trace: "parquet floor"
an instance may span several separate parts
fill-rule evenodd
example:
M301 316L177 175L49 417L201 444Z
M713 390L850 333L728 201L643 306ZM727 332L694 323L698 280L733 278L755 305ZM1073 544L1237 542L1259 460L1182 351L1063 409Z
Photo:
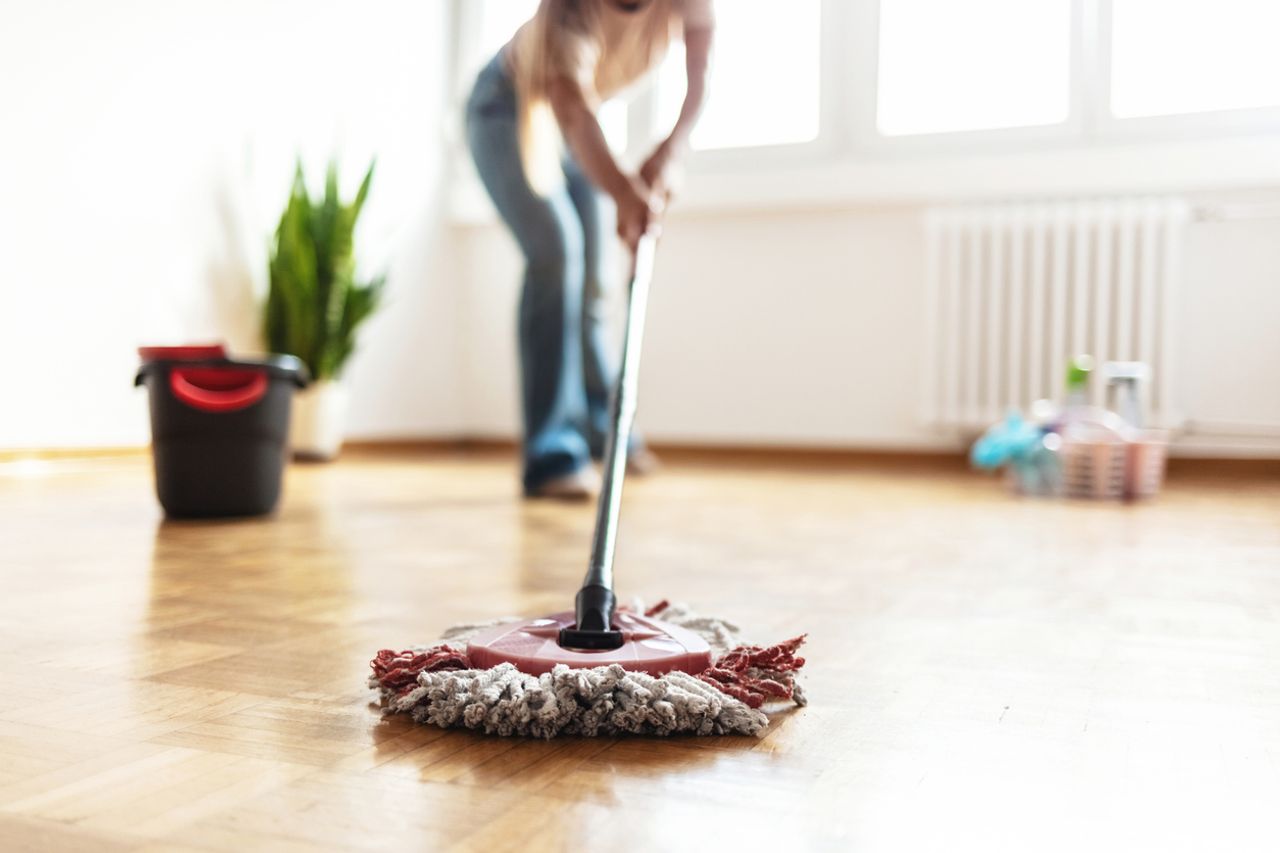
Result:
M0 463L0 850L983 850L1280 850L1280 479L1177 476L1158 503L1129 507L1020 501L956 467L681 459L628 491L618 568L620 594L677 598L740 621L761 641L809 630L808 708L780 715L766 738L518 741L431 730L380 717L363 682L374 650L428 640L450 623L564 608L584 568L592 509L519 502L505 455L352 453L333 466L293 466L282 511L270 520L201 523L161 521L145 458Z

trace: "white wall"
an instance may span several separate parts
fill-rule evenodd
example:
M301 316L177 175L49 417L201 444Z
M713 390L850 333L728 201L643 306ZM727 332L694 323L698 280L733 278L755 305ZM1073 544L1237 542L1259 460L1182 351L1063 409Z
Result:
M349 184L376 152L378 171L361 238L368 267L390 271L388 308L373 321L350 371L355 395L352 428L358 434L412 434L461 428L454 370L456 300L440 230L443 157L439 130L446 110L450 43L445 0L394 0L369 5L329 0L113 0L43 0L7 6L0 32L0 290L0 364L4 364L0 416L0 447L103 446L142 444L147 440L144 394L130 389L137 344L223 338L239 349L260 350L256 302L264 286L267 242L285 199L297 153L318 173L331 151L341 154Z
M0 448L133 445L147 441L144 395L130 388L137 344L221 337L242 348L257 348L257 298L264 283L267 240L283 203L296 151L317 166L335 149L344 155L349 180L375 151L380 168L361 240L368 266L391 271L388 306L371 324L350 370L354 399L351 434L362 437L516 436L517 430L514 318L519 262L511 242L493 221L445 223L444 187L456 162L445 157L447 127L456 125L458 108L449 77L452 43L445 0L393 0L373 5L324 0L45 1L10 10L0 31L0 292ZM822 194L761 213L725 206L731 188L743 202L795 192L783 173L763 173L749 183L718 174L702 179L722 203L675 212L661 250L643 371L641 422L651 436L662 440L882 447L956 447L956 439L929 432L916 423L924 251L918 221L921 197L963 177L960 193L972 198L1007 157L983 165L921 171L903 160L869 165L911 190L905 197L858 179L863 202ZM1182 445L1200 452L1280 454L1273 425L1280 421L1280 219L1192 226L1179 336L1185 409L1195 432ZM1199 170L1157 169L1137 189L1196 190L1201 201L1218 198L1205 187L1248 185L1232 169L1250 158L1198 156ZM1072 153L1091 193L1132 172L1112 162L1126 152ZM1042 165L1021 170L1058 196L1065 192ZM1275 191L1242 194L1275 200Z
M664 236L652 300L642 375L640 421L651 439L697 442L891 448L956 448L960 439L921 427L916 416L920 389L919 341L924 281L924 246L919 205L901 204L859 208L736 214L709 211L673 216ZM1189 421L1188 433L1179 438L1180 451L1217 455L1280 455L1280 279L1280 219L1194 224L1189 232L1178 333L1183 410ZM509 238L495 225L471 224L457 229L461 268L468 273L462 316L472 380L466 394L468 424L487 435L514 436L517 423L512 329L519 262ZM1276 200L1280 193L1195 193L1196 202Z
M678 441L901 446L928 444L932 438L913 426L916 362L911 351L885 358L920 312L922 261L917 249L916 222L912 211L883 211L771 215L745 214L673 219L663 239L649 313L642 373L641 424L652 437ZM519 263L506 234L494 226L460 228L462 264L473 280L465 290L465 320L477 375L485 374L484 393L468 394L468 422L486 435L509 435L516 422L512 335Z

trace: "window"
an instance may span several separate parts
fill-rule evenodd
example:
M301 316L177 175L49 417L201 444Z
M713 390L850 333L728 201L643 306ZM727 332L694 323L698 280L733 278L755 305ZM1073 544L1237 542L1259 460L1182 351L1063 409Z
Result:
M1160 145L1190 131L1205 134L1280 133L1280 52L1272 44L1280 27L1280 0L751 0L714 0L717 24L709 99L691 140L696 153L691 168L719 175L702 185L736 199L736 169L767 170L775 164L809 173L837 164L846 172L881 169L886 185L896 190L909 183L885 156L966 156L986 150L1008 152L1032 139L1047 157L1056 149L1080 149L1145 140ZM633 162L676 121L685 94L684 49L676 43L650 86L635 87L630 102L612 101L600 115L612 146ZM492 54L537 7L537 0L458 0L455 6L469 23L473 41L462 48ZM780 171L769 193L791 193L786 174ZM849 176L844 184L854 193L871 184ZM797 192L840 193L826 186ZM1010 181L1034 184L1010 171Z
M820 0L790 0L782 6L775 0L733 0L716 4L717 29L707 104L690 140L693 148L703 150L803 143L816 139L819 133L820 103ZM685 91L684 51L676 44L659 72L658 105L659 128L669 128L678 117Z
M1111 37L1111 113L1118 118L1128 118L1256 108L1280 105L1280 52L1275 45L1280 26L1280 4L1259 0L1112 0Z
M1057 124L1068 119L1070 90L1071 0L880 0L876 129L887 136Z
M482 5L478 29L477 49L481 56L486 60L505 44L522 24L531 18L539 5L539 0L490 0Z

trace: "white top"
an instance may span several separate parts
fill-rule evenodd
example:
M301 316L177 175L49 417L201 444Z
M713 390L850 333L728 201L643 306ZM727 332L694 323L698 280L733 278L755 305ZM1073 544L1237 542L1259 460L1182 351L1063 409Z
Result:
M642 0L640 7L632 11L621 8L612 0L544 0L534 18L521 27L508 45L507 56L517 80L534 78L536 71L532 66L545 51L547 70L578 80L587 96L601 102L607 100L643 77L661 62L672 38L682 38L686 31L714 25L714 13L711 0Z

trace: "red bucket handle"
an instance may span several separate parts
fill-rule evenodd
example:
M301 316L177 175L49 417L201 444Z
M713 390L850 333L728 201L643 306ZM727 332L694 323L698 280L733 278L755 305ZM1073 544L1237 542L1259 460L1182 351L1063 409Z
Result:
M213 413L224 413L244 409L256 403L266 395L269 381L266 371L235 368L198 367L173 367L169 373L170 390L178 400L198 410Z

